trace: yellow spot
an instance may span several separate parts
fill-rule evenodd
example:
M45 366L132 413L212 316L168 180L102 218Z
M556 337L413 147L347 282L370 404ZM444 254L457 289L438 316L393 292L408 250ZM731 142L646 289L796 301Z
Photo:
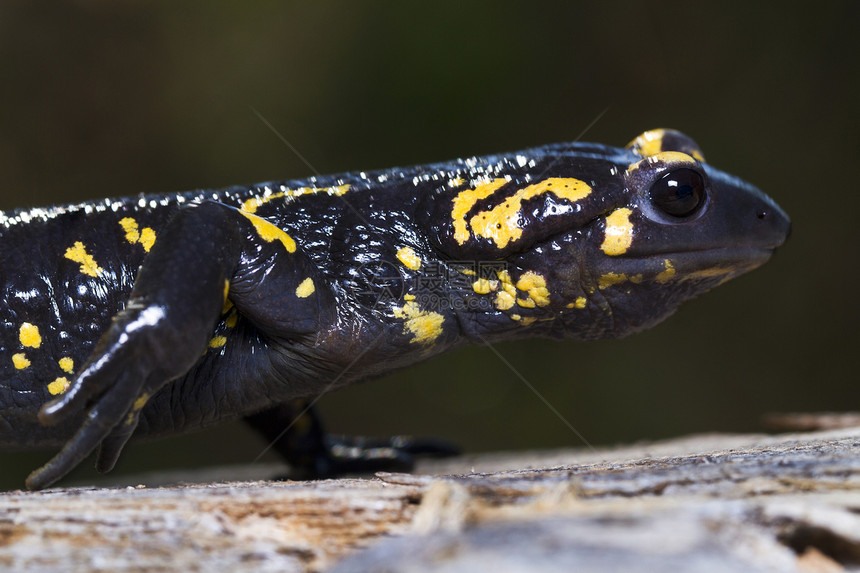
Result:
M442 326L445 318L440 314L432 311L421 310L415 302L410 301L405 303L402 307L394 307L393 312L396 318L405 319L405 330L409 332L413 336L411 343L419 342L417 343L428 344L434 342L438 336L442 334Z
M567 304L565 308L573 308L580 309L585 308L588 300L584 297L578 297L575 301Z
M513 283L510 275L507 270L503 270L496 273L500 283L501 291L497 293L494 303L497 309L502 310L507 310L513 307L515 303L517 295L517 290Z
M657 153L629 166L626 171L629 174L644 166L660 162L669 165L676 165L683 164L695 166L696 160L686 153L674 151L666 151Z
M31 363L24 353L17 353L12 355L12 361L15 368L20 370L29 367Z
M487 294L497 289L499 284L498 281L486 279L487 278L480 278L472 283L473 290L478 294Z
M535 301L530 298L527 299L517 298L516 301L519 306L526 308L533 308L536 306Z
M61 369L67 373L71 374L74 370L74 360L70 357L63 357L59 359L58 363Z
M520 290L527 291L539 287L545 287L546 285L545 279L540 275L532 271L528 271L523 274L517 282L516 287Z
M315 292L315 286L313 281L309 276L297 287L296 292L297 297L302 298L306 298Z
M129 216L120 220L119 223L125 232L125 239L131 244L136 244L140 238L140 234L137 221Z
M458 271L462 274L468 276L476 276L476 271L472 269L462 268Z
M467 241L470 236L465 218L470 209L480 200L486 198L508 182L503 178L497 178L485 183L477 185L474 189L467 189L459 193L453 200L453 208L451 214L454 225L454 239L461 245Z
M401 247L396 254L397 257L403 265L412 270L418 270L421 266L422 262L420 258L411 247Z
M695 164L695 159L689 155L685 153L677 151L663 151L661 152L649 157L649 160L653 162L660 161L664 163L678 163Z
M627 144L626 148L644 157L650 157L662 152L666 131L665 129L654 129L643 133ZM694 148L690 150L691 155L699 161L705 162L704 156L699 149Z
M150 397L150 393L143 393L137 398L133 404L133 411L139 411L145 406L148 401Z
M664 264L665 270L657 274L656 281L662 284L667 282L675 276L676 272L672 264L669 259L665 259Z
M416 299L415 295L411 294L406 294L402 297L407 301L412 301Z
M457 187L461 186L466 183L466 180L461 177L457 177L449 181L449 186L453 187Z
M507 270L497 271L497 276L501 283L502 289L512 295L516 295L516 289L513 284L510 274Z
M616 284L618 284L628 280L628 276L626 274L612 273L606 273L599 278L598 285L598 289L604 289Z
M529 199L548 193L552 193L558 197L574 203L588 196L592 188L584 182L574 178L547 178L547 179L521 189L503 202L488 211L483 211L472 217L469 223L475 235L493 240L497 248L504 248L509 242L518 240L522 235L521 218L522 202Z
M63 394L69 388L70 384L69 380L65 377L58 377L52 382L48 384L47 389L51 395L56 395Z
M218 335L211 338L208 344L209 347L213 349L223 347L226 343L227 340L225 336Z
M229 315L225 320L225 324L228 328L232 328L236 326L238 319L238 313L234 308Z
M550 301L549 291L545 288L541 287L537 287L539 288L529 290L529 294L530 300L532 300L540 307L544 307L548 305Z
M536 304L541 307L549 305L549 292L546 286L545 278L539 274L532 271L528 271L521 276L516 285L517 289L528 292L530 303L523 304L518 299L518 305L532 307Z
M148 227L139 231L138 222L133 218L127 217L120 220L119 223L125 232L125 239L131 244L139 243L143 246L145 251L148 253L154 244L156 237L154 230Z
M633 238L633 225L630 220L630 216L633 212L628 208L621 208L614 211L606 217L606 225L603 243L601 244L601 248L607 255L614 256L624 254L631 245Z
M526 326L536 322L537 318L535 317L523 317L518 314L511 314L510 317L512 320L520 322L522 325Z
M20 327L19 332L19 339L22 345L26 347L39 348L42 341L38 327L28 322L24 322Z
M65 258L81 264L80 271L84 274L95 277L100 275L103 271L97 264L93 257L86 250L86 248L82 242L78 241L73 246L68 248L65 253Z
M143 247L146 252L149 252L154 244L156 239L155 233L153 229L147 227L142 229L140 238L139 242Z
M503 291L497 293L495 300L495 305L497 309L502 310L507 310L513 307L515 303L515 297L507 292Z
M283 197L298 197L304 195L325 192L335 196L340 196L346 193L350 188L350 184L345 184L337 186L317 188L315 187L302 187L295 189L289 189L285 191L273 193L267 196L258 197L254 197L245 201L242 206L241 210L248 213L255 213L259 207L275 199Z
M280 241L284 246L288 252L292 253L296 251L296 243L288 234L278 227L268 221L248 212L240 211L253 225L260 238L267 242L272 242L276 240Z
M662 150L663 139L665 135L665 129L653 129L645 132L636 137L634 140L627 144L626 148L630 149L642 156L646 157L654 155L658 153Z

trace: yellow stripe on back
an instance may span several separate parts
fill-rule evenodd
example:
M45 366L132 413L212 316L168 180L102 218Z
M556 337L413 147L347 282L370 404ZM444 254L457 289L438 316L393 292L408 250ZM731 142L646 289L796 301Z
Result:
M268 221L249 212L242 210L238 211L252 223L257 233L264 241L269 242L280 241L284 246L288 252L292 253L296 251L296 242L286 232Z

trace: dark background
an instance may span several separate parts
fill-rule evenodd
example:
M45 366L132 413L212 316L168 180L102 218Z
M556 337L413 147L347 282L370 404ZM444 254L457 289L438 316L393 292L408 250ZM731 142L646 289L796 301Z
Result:
M793 218L793 237L770 264L687 305L665 324L628 340L593 343L535 341L498 345L498 349L592 444L609 444L701 432L757 432L764 412L846 410L860 407L857 379L858 172L858 5L852 2L713 3L436 2L423 4L392 2L235 3L231 2L21 2L0 3L0 209L150 192L160 192L307 176L313 173L251 111L258 111L322 173L423 163L573 139L605 109L609 110L582 139L621 146L647 128L674 127L696 138L711 163L751 181L773 196ZM334 431L374 434L413 433L449 437L471 451L582 445L576 436L488 349L471 348L322 399L322 410ZM264 445L237 423L208 432L128 447L117 472L250 462ZM0 488L20 487L27 472L46 460L50 452L0 455Z

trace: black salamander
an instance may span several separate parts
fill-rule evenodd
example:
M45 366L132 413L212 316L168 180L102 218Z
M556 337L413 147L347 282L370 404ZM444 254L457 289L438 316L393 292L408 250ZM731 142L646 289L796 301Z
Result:
M130 437L156 437L245 416L301 474L316 476L407 463L415 453L445 451L445 447L419 441L342 443L328 438L307 403L319 394L421 361L461 345L530 337L593 339L627 336L662 321L682 302L765 263L790 232L787 215L760 190L707 164L696 143L677 131L655 130L640 135L624 149L588 143L555 144L517 152L400 169L344 174L207 191L133 197L0 213L0 310L0 450L61 447L57 455L28 478L27 486L37 490L55 482L97 449L97 469L108 471Z

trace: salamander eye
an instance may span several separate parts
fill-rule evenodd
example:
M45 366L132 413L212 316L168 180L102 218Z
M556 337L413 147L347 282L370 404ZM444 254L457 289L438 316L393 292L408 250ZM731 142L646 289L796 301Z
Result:
M650 199L653 204L665 213L678 218L687 217L695 213L703 205L706 195L703 177L697 171L687 168L680 168L667 173L655 182L650 189Z

